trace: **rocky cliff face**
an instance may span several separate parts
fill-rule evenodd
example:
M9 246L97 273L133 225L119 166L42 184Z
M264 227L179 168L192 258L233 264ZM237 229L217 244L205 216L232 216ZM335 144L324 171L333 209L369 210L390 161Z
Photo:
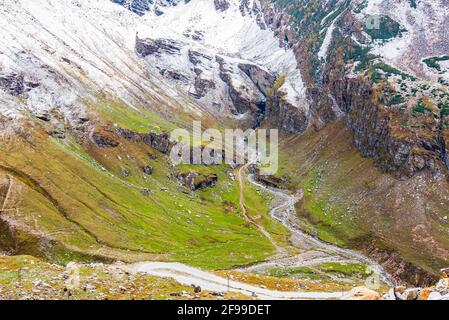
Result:
M401 178L410 177L416 172L426 169L438 174L447 161L446 143L448 96L448 88L445 84L444 48L449 48L449 44L441 36L446 15L438 12L436 8L445 4L434 1L428 4L419 1L401 6L400 1L313 1L288 4L274 1L274 6L267 1L262 1L260 13L266 26L274 30L282 45L293 49L307 89L307 98L311 103L311 112L301 115L289 113L290 108L275 96L269 110L268 117L273 123L288 132L301 132L310 126L319 129L336 118L346 115L349 127L354 131L354 142L363 156L374 158L381 169L392 173ZM416 53L416 47L423 43L418 30L426 29L429 35L427 55L437 57L425 60L426 55ZM416 20L424 15L431 16L441 28L428 25L427 20ZM440 71L439 78L429 82L431 76L429 64ZM422 69L427 63L425 74ZM303 16L308 11L310 16ZM375 25L370 25L371 18Z
M249 127L257 125L265 118L271 117L274 126L278 125L289 132L303 131L308 125L309 110L302 84L302 80L293 51L276 37L276 33L267 27L264 21L264 14L259 1L241 1L234 0L207 2L191 1L185 4L180 3L160 16L152 17L152 31L140 30L136 40L136 51L148 64L149 69L162 75L191 96L200 104L214 106L213 113L228 117ZM283 84L277 90L278 98L270 100L270 104L267 109L267 90L271 89L276 79L283 76ZM165 30L163 26L171 26Z
M162 15L167 7L175 6L183 0L110 0L114 3L120 4L134 13L140 16L142 16L149 12L152 12L157 15Z
M310 103L310 110L306 128L321 130L337 119L343 117L347 127L351 130L353 143L363 157L372 158L378 170L408 184L415 180L420 181L413 189L394 193L393 198L400 203L393 211L370 203L372 194L356 203L355 218L363 215L362 208L367 202L371 214L380 214L382 219L393 219L392 228L399 229L404 202L397 200L407 193L414 205L407 210L407 227L412 236L402 240L411 240L416 245L424 244L433 257L440 256L444 262L444 250L447 246L437 233L447 234L446 210L437 206L427 211L419 203L429 203L433 197L420 189L424 181L442 193L441 205L447 206L446 188L431 184L432 178L443 179L447 174L448 108L449 88L447 66L449 45L446 38L441 37L441 32L447 28L447 11L440 9L448 4L444 1L374 1L308 1L286 2L282 1L262 2L262 15L265 26L273 30L282 45L293 49L306 88L306 96ZM434 266L423 271L406 262L394 250L384 254L372 255L390 270L398 269L398 276L410 282L423 283L433 278L428 273ZM325 215L332 211L332 203L340 192L317 189L316 193L327 193ZM323 203L309 203L310 224L322 218L313 211ZM272 121L281 128L278 114L271 113ZM311 175L317 169L297 164ZM434 258L427 257L421 265L432 264ZM291 132L301 132L305 128L292 126ZM391 187L385 190L385 197L391 197ZM377 234L378 226L369 228L372 234ZM340 181L335 187L345 188L346 183ZM339 201L346 204L348 196L343 196ZM396 249L395 238L391 237L392 247ZM422 52L418 49L425 43L426 49ZM366 186L371 184L367 177ZM419 229L426 230L420 235ZM436 227L430 227L434 222Z

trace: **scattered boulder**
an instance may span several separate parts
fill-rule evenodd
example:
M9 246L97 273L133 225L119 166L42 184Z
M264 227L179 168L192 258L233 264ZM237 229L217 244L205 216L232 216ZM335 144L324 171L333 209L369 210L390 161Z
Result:
M130 174L130 173L127 169L123 168L121 168L120 172L123 178L124 177L128 177Z
M153 167L148 165L144 167L143 168L143 172L148 175L151 175L153 172Z
M442 278L444 279L440 279L438 283L436 285L435 289L440 293L443 295L449 294L449 278Z
M200 293L202 291L201 287L196 285L192 284L193 290L194 288L194 293Z
M405 299L406 300L417 300L420 294L421 289L419 288L409 288L411 289L406 289L403 294L403 296Z
M210 187L214 187L218 179L217 175L213 174L203 174L195 172L190 172L188 173L182 173L178 175L178 179L182 181L193 191Z
M156 155L152 153L148 153L149 158L152 160L156 160L157 159L157 155Z

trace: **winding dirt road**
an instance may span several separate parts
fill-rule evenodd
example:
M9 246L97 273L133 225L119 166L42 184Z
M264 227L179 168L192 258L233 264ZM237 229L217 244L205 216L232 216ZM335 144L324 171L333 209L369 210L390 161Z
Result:
M238 178L240 186L240 205L242 213L246 221L254 225L271 241L278 251L279 255L265 262L245 269L250 271L266 265L281 265L285 262L292 263L301 263L305 265L312 265L324 262L360 262L369 266L387 283L391 283L390 278L379 265L360 254L351 250L343 249L326 243L302 231L295 222L294 206L299 197L287 194L278 190L269 188L255 181L252 175L248 175L248 180L255 185L273 194L279 204L274 206L270 212L271 216L285 225L291 232L295 240L292 244L302 249L308 248L303 254L295 256L288 256L285 251L276 244L266 230L247 215L244 198L244 184L246 165L238 169ZM344 296L346 292L286 292L271 290L248 284L224 278L208 272L179 263L155 262L144 262L125 267L130 272L141 272L160 277L170 277L183 284L200 286L204 290L223 292L229 291L238 292L250 296L255 296L262 299L338 299ZM309 249L314 248L319 255L309 255L314 251Z
M249 164L247 164L241 167L240 167L237 173L240 188L239 193L239 203L241 210L242 214L247 222L254 225L274 246L279 256L286 256L286 251L282 248L278 246L271 236L269 232L268 232L260 225L249 216L248 217L247 210L245 205L244 192L244 182L245 170L248 168Z
M174 279L180 283L186 285L194 285L199 286L204 290L220 292L225 292L229 291L242 293L248 296L254 296L261 299L268 299L272 300L279 299L335 299L341 298L346 292L285 292L266 289L240 282L227 279L208 272L179 263L148 262L134 264L126 269L130 272L141 272L155 276L162 277L169 277Z
M297 195L291 195L279 190L268 187L256 181L253 175L249 174L248 180L258 187L272 194L277 200L279 204L271 209L270 214L274 219L282 223L292 234L292 245L305 251L305 253L294 257L285 257L278 259L275 258L261 264L244 269L248 271L255 271L263 266L271 266L275 265L280 266L290 265L299 266L311 266L325 262L356 262L361 263L369 267L380 278L378 279L391 286L394 284L392 277L384 271L382 267L377 263L363 255L355 251L338 247L334 245L327 243L303 231L300 226L296 217L295 205L299 198ZM317 252L316 256L310 255L312 250ZM283 263L288 261L288 264Z

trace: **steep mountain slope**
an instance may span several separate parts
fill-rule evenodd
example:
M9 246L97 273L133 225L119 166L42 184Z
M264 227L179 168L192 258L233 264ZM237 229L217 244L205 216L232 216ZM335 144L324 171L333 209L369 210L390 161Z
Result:
M170 144L166 132L179 126L190 127L193 118L221 129L226 122L236 126L240 117L227 110L238 107L231 101L222 110L191 96L182 86L154 70L154 66L136 47L136 33L150 24L137 15L110 1L25 1L2 1L0 20L2 35L0 83L2 143L1 176L1 248L7 252L32 254L60 261L82 258L133 260L157 259L185 261L195 265L216 268L249 263L266 258L274 251L272 245L254 226L246 224L238 209L238 183L232 179L232 169L223 166L205 167L172 167L167 155ZM267 201L250 187L245 192L254 205L251 209L259 211L260 219L282 244L288 234L280 225L269 220ZM199 179L218 179L215 188L195 191L179 177L192 172L199 173ZM251 85L249 78L237 65L245 62L248 72L265 68L243 60L225 56L226 63L236 70L234 77ZM248 95L262 99L260 89L253 84ZM238 87L234 93L242 94L248 91ZM190 63L187 55L183 63ZM221 68L216 62L212 68Z
M306 136L314 142L308 143L306 138L290 140L285 144L287 169L282 171L295 182L292 188L303 187L312 184L303 208L299 212L314 232L331 241L342 241L357 246L356 233L364 239L376 238L377 246L386 250L385 257L390 257L390 262L396 260L394 251L398 251L406 259L434 274L447 263L447 221L448 189L445 181L447 176L447 128L448 88L445 65L449 44L443 34L447 28L447 1L276 1L278 8L283 8L282 14L276 14L287 23L273 27L281 38L288 37L303 75L312 112L310 126L317 130L343 116L352 136L352 140L362 156L375 159L360 172L356 155L336 154L328 160L321 152L335 153L332 148L338 148L342 141L327 139L325 133ZM376 166L379 170L371 172L370 165ZM393 269L408 269L394 264ZM277 11L269 8L268 13ZM373 191L365 194L364 189Z
M73 259L174 260L211 268L221 268L261 261L274 253L274 245L253 225L245 223L238 206L239 190L231 168L224 166L172 166L167 155L170 145L167 132L178 127L191 128L191 120L201 120L204 127L274 127L283 132L281 173L290 181L290 189L305 189L305 197L297 212L306 230L332 242L349 246L363 242L362 248L392 268L406 265L396 275L419 282L448 262L447 223L447 145L449 105L449 78L446 0L421 1L377 0L193 0L189 1L141 0L5 0L0 5L0 151L1 248L7 252L44 256L60 262ZM251 211L280 246L288 246L288 231L268 216L268 201L251 186L245 191ZM186 183L185 177L194 173L208 183ZM393 254L395 262L384 258L384 252ZM193 189L216 184L214 188ZM351 148L351 138L357 150Z

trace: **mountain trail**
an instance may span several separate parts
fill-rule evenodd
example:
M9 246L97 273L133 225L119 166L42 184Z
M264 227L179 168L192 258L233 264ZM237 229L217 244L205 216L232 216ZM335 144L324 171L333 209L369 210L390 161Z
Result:
M370 269L384 282L390 286L394 286L394 281L390 275L385 272L382 266L361 254L353 250L341 248L323 241L303 231L298 223L295 212L295 204L298 200L298 195L291 195L284 192L264 185L258 182L254 179L254 175L248 175L248 181L260 188L272 194L279 204L273 207L269 213L271 217L280 222L292 233L292 244L304 252L294 257L275 258L257 265L251 266L243 270L253 272L264 267L279 266L289 267L290 266L305 266L312 267L318 264L328 262L353 263L360 263L365 265Z
M240 191L239 192L239 203L241 210L242 214L247 222L254 225L273 245L277 252L277 258L285 257L287 254L284 248L279 247L279 245L274 241L269 232L268 232L259 224L247 214L247 210L245 205L244 192L244 173L250 164L245 165L240 167L237 173L239 184Z

